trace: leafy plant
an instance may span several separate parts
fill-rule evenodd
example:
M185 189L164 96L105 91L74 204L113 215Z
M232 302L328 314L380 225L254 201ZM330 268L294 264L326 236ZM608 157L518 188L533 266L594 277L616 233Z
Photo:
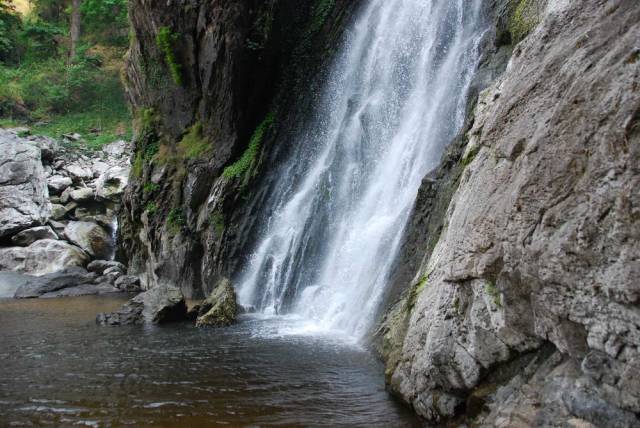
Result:
M249 145L240 158L234 163L224 169L223 174L224 177L229 179L239 177L249 170L256 158L259 151L260 145L266 133L274 122L275 118L273 113L269 113L256 129L251 137Z

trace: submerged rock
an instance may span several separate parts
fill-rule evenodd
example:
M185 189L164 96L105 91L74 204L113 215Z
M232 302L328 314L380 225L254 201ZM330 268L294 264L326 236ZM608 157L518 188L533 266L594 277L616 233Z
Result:
M72 267L61 271L48 274L37 277L33 277L24 282L16 291L14 297L17 298L34 298L39 297L47 293L51 293L65 288L74 287L84 284L89 284L98 276L94 273L91 273L80 267Z
M198 309L198 316L196 320L196 326L200 327L207 326L213 326L218 327L232 325L236 320L238 312L238 306L236 302L236 297L235 292L229 279L222 279L212 293Z
M34 277L32 276L15 272L0 272L0 298L13 298L17 289Z
M121 325L151 323L156 324L186 320L187 308L182 292L177 288L165 285L160 285L138 295L125 304L120 310L109 313L99 313L96 318L96 323L100 325Z
M0 270L5 270L40 275L56 272L72 266L84 266L89 261L89 257L79 248L64 241L48 239L36 241L27 247L14 247L0 248Z
M46 293L40 296L40 298L49 298L70 297L90 295L97 295L117 293L122 292L109 283L99 283L97 284L86 284L68 287L55 291Z

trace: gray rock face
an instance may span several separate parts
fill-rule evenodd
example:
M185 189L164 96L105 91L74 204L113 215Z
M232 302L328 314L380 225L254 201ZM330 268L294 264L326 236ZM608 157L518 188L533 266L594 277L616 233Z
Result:
M66 226L65 231L66 238L71 242L76 244L92 256L98 258L108 258L112 253L114 244L111 236L100 226L92 222L76 221L72 221Z
M118 325L152 323L156 324L168 322L181 321L186 319L187 309L184 298L180 290L171 286L160 285L138 295L132 299L127 303L118 311L110 313L102 313L97 316L96 323L103 325Z
M48 226L38 226L38 227L27 229L22 231L15 235L11 238L12 242L16 245L23 246L27 246L38 240L46 239L57 240L58 238L57 234Z
M109 283L100 283L98 284L84 284L65 288L40 295L41 298L51 298L70 297L90 295L98 295L116 293L122 292Z
M72 267L61 271L48 274L37 277L33 277L20 286L16 291L14 297L17 298L34 298L63 289L91 283L96 277L96 273L90 273L84 269L79 267Z
M121 275L117 277L114 283L115 287L122 291L127 292L140 292L140 280L137 276ZM114 276L115 272L109 272L104 275L108 275L110 274Z
M88 256L79 248L64 241L44 239L36 241L27 247L12 247L0 248L0 270L4 270L18 272L27 273L35 275L42 275L59 271L71 266L84 266L88 261Z
M49 216L50 208L44 170L41 161L41 153L39 148L29 143L10 132L0 129L0 238L6 237L27 228L43 224Z
M391 368L391 387L422 416L434 422L451 417L498 366L512 361L524 352L539 350L546 343L557 349L556 358L534 368L530 378L517 375L490 399L490 412L482 413L476 423L487 426L590 426L639 426L634 413L640 412L640 282L640 191L640 72L638 66L640 30L640 3L627 1L583 2L550 2L543 22L516 50L505 75L480 97L465 159L469 162L448 210L446 226L429 260L424 261L414 282L423 284L415 288L414 305L406 305L410 319L396 366Z

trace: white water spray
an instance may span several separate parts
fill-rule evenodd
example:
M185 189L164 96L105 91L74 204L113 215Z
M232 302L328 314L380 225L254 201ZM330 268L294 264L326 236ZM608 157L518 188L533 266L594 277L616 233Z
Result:
M296 138L293 154L277 173L261 235L249 261L238 279L240 303L251 305L268 314L294 314L305 320L309 329L315 331L340 331L357 338L366 333L381 302L393 263L402 241L402 236L423 177L437 165L444 148L459 131L464 121L468 90L478 63L478 46L483 30L481 0L372 0L363 10L346 37L339 57L328 76L321 98L314 110L314 122Z

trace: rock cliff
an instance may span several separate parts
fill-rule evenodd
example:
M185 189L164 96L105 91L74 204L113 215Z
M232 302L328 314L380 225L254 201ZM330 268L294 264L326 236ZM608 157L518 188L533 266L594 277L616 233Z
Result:
M640 265L639 169L640 115L639 69L640 5L633 1L610 1L557 1L540 4L538 26L515 48L505 73L480 95L467 131L456 148L458 155L444 159L454 165L425 180L411 228L424 227L437 234L409 243L405 258L420 260L411 287L389 312L378 332L379 347L387 360L389 386L427 420L439 422L463 413L481 426L637 426L640 407L639 363L640 311L637 306ZM461 171L455 182L437 183ZM458 186L448 204L444 195ZM437 212L447 206L441 221Z

